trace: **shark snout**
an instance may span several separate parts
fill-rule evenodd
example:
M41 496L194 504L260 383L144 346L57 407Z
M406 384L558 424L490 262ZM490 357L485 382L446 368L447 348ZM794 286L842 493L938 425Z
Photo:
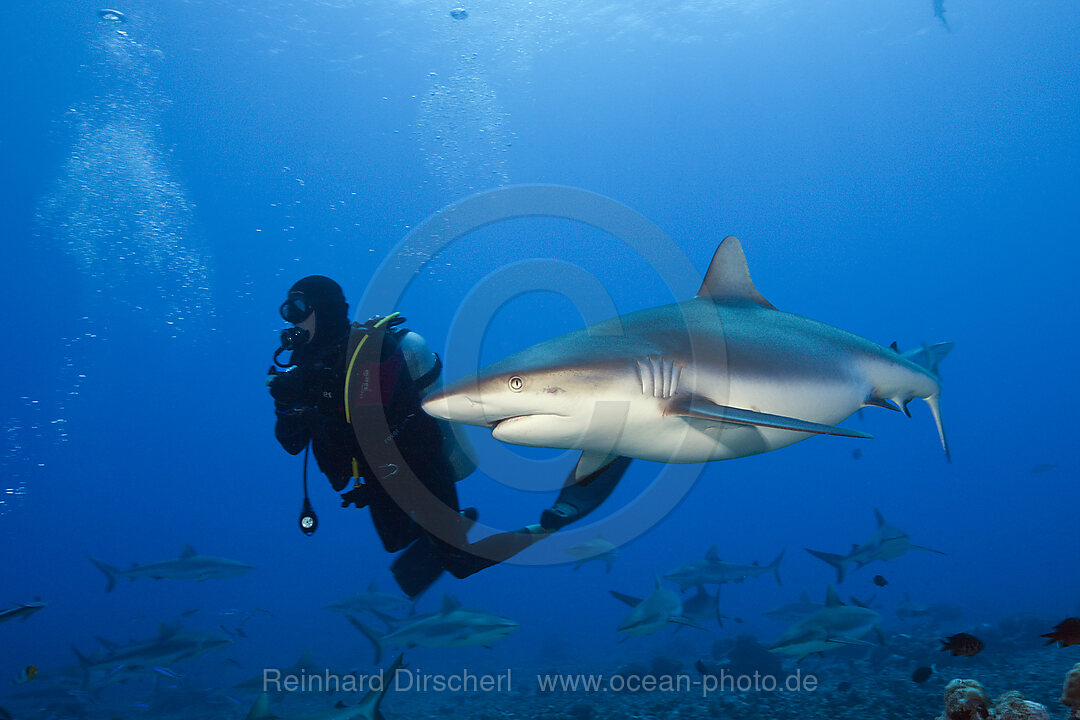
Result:
M482 405L472 399L465 392L438 391L428 396L422 403L422 409L428 414L434 417L446 420L471 424L487 424L482 420L483 412Z

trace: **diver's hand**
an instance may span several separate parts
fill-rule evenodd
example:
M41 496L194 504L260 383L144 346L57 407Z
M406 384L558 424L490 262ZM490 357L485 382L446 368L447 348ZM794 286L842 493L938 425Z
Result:
M297 366L286 371L275 374L268 383L269 391L276 402L289 407L295 407L303 404L310 391L303 372Z
M366 485L361 484L356 486L351 490L341 495L342 501L342 507L348 507L354 503L359 510L366 506L370 503L371 495L371 489Z

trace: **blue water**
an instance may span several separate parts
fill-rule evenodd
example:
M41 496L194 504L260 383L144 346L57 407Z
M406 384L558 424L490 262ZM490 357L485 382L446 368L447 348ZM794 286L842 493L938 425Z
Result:
M422 601L431 610L443 591L522 622L522 630L491 649L415 651L425 667L504 667L531 662L549 634L561 636L580 661L602 666L668 649L669 631L620 645L616 627L626 611L606 590L645 595L655 576L717 544L728 561L768 561L786 547L782 588L768 578L722 588L723 611L746 622L679 640L704 653L716 639L748 631L769 642L785 628L759 613L806 590L819 601L835 575L803 547L842 552L874 530L873 508L945 557L917 552L852 574L844 593L878 597L889 631L905 630L891 610L902 596L963 606L964 617L942 631L963 632L1023 611L1060 619L1077 612L1075 405L1075 209L1080 201L1080 13L1069 3L946 2L947 30L926 2L580 3L477 3L464 21L449 16L453 5L403 2L120 2L127 23L105 22L93 3L43 2L5 8L3 148L5 339L2 469L2 602L42 598L49 606L27 623L0 625L0 686L29 663L48 670L74 661L68 646L146 636L187 609L201 608L189 624L209 630L230 621L219 610L266 608L228 652L193 662L185 672L207 685L243 679L267 664L289 664L307 647L325 664L367 666L370 647L325 605L376 580L385 591L394 585L367 513L343 509L317 473L311 491L323 525L311 539L297 532L301 465L274 442L272 406L262 381L281 326L276 310L292 282L312 272L335 276L356 306L369 277L410 230L441 208L477 192L519 183L557 183L607 195L657 224L702 274L720 239L731 233L742 240L757 287L776 307L835 325L884 344L953 341L957 346L943 366L944 412L954 462L945 463L928 410L913 405L913 420L872 408L846 424L876 435L872 442L822 436L764 456L710 464L684 500L623 548L615 570L506 564L462 581L443 579ZM427 267L393 307L446 358L448 379L582 324L582 310L550 291L514 298L490 318L455 318L455 310L489 274L513 262L548 257L577 265L607 290L620 313L689 298L697 283L670 288L640 256L605 233L560 219L506 222L465 237ZM247 577L205 583L125 582L109 595L85 552L122 566L175 556L183 543L257 566ZM487 466L458 490L494 526L510 528L533 521L553 496L502 486L490 432L469 430ZM604 513L633 504L663 468L636 461ZM488 332L467 358L446 353L451 324L483 321ZM563 477L573 453L510 449Z

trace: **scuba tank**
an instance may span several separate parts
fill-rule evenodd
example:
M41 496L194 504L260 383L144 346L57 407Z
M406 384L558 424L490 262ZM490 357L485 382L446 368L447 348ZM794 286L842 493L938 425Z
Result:
M407 331L398 338L399 347L406 362L409 375L416 388L421 400L442 385L441 371L443 366L438 355L430 349L425 339L416 332ZM477 467L475 450L464 429L459 425L440 419L437 422L443 437L443 451L453 468L456 481L460 481L471 474Z

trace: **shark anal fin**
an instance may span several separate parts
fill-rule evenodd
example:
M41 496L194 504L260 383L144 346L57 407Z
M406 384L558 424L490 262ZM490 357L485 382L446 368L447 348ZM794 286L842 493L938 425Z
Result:
M856 438L869 439L874 436L862 432L841 427L817 423L776 415L716 404L704 398L693 396L682 396L674 400L669 406L667 414L739 424L772 428L818 434L825 434Z

